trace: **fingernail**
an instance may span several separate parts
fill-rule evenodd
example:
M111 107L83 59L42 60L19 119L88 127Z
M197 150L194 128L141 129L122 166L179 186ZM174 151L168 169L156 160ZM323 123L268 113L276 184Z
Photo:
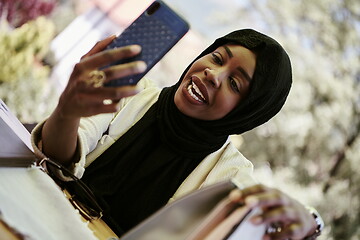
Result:
M141 50L141 46L139 45L131 45L130 48L131 51L134 52L140 52Z
M251 218L251 222L254 224L258 224L262 223L262 218L260 216L256 216L256 217Z
M241 191L237 189L232 191L231 191L229 195L230 200L236 202L234 201L239 201L241 198Z
M145 62L143 61L139 61L137 64L137 70L140 72L142 72L146 70L147 66Z
M245 200L246 205L251 206L249 207L253 207L257 205L259 201L258 200L257 198L253 197L249 196L251 197L247 197Z

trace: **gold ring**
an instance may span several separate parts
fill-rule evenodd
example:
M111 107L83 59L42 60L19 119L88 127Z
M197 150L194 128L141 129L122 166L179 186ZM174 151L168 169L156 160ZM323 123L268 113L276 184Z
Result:
M106 76L104 72L105 71L97 70L92 70L88 75L88 77L86 81L85 81L88 86L92 86L96 88L103 86L104 81L106 80Z

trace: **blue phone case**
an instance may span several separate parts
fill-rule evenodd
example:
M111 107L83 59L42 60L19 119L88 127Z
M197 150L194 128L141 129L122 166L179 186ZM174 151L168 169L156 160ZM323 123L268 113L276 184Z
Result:
M145 72L138 74L113 80L105 84L105 86L115 86L134 85L161 59L185 34L189 29L188 23L178 15L169 7L164 2L157 0L152 3L145 11L108 46L108 48L113 48L125 46L133 44L137 44L142 46L142 52L136 57L124 60L118 61L109 66L136 60L141 60L147 63L147 68Z

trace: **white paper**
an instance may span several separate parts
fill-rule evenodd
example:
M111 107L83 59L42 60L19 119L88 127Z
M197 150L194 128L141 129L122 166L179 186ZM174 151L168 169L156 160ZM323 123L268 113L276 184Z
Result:
M27 237L24 239L47 240L78 240L80 239L93 240L97 239L92 232L81 219L80 216L65 197L62 192L52 179L38 168L33 167L31 168L0 168L0 216L8 225Z
M31 135L23 125L10 110L0 98L0 166L22 166L24 167L28 166L33 162L35 158L33 153L33 149L31 145Z
M29 156L33 155L33 149L31 145L31 136L24 126L9 109L4 102L0 98L0 157L16 157Z
M260 225L256 225L252 224L249 220L252 216L256 215L261 210L257 209L253 209L245 218L232 234L227 240L231 240L250 239L248 240L257 239L262 239L266 230L266 228L265 224Z

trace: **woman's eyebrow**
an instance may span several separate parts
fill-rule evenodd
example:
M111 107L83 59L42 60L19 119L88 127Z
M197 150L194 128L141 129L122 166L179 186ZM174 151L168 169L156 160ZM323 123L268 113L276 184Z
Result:
M225 49L230 59L231 57L232 59L233 55L231 51L227 46L223 46Z
M237 70L241 72L244 76L247 81L249 82L251 81L251 77L249 75L243 68L239 66L238 68L237 66ZM231 51L227 46L223 46L226 51L226 54L227 52L229 58L232 58L233 57L233 53Z

